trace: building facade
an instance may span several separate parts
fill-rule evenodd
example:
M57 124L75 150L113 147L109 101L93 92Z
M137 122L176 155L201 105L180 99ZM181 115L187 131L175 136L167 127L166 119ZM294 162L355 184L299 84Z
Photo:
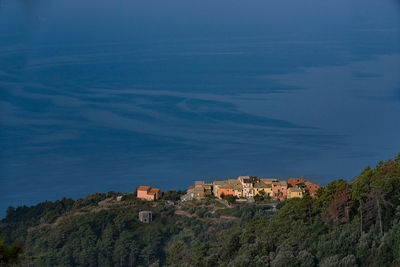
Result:
M222 196L225 196L230 195L235 196L235 193L234 186L228 183L227 183L220 185L218 191L218 198L222 198Z
M254 195L261 195L267 197L271 197L275 196L273 194L272 183L264 183L263 181L259 181L254 184Z
M251 198L254 197L254 188L253 184L259 180L257 177L253 176L239 176L238 179L240 182L243 188L243 197L247 198Z
M296 186L294 187L289 187L287 190L287 199L298 198L302 198L303 196L303 190L300 188Z
M156 200L160 198L162 194L162 192L161 190L156 188L152 188L149 186L139 186L137 189L137 198L152 201Z
M140 211L139 214L139 221L140 221L144 223L150 223L152 220L152 212L150 211Z
M317 184L306 181L305 184L305 191L309 193L311 197L315 198L316 196L316 194L319 188L319 185Z
M211 196L213 192L212 191L213 185L211 184L207 184L203 181L195 181L194 192L194 198L198 199L202 199L206 197L207 196Z
M286 181L279 181L277 182L273 182L272 184L273 188L273 193L275 198L283 200L284 199L287 197L287 190L288 186Z
M220 199L222 195L232 195L239 199L245 198L249 201L258 194L273 198L282 200L288 198L303 197L305 192L309 192L312 197L314 198L319 187L317 184L310 183L302 178L291 178L287 181L280 181L276 178L264 178L260 179L256 176L240 176L236 179L229 179L221 181L213 181L212 184L207 184L202 181L196 181L195 186L191 186L188 191L192 194L194 199L201 199L209 195L212 195ZM184 199L187 200L191 198L189 194L186 194Z

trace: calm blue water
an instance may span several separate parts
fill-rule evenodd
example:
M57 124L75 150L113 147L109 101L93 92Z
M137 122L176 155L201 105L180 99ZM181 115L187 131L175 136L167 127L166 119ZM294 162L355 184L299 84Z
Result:
M133 191L140 183L163 188L185 188L195 180L242 175L277 176L304 176L323 184L337 177L352 178L367 165L396 155L400 150L400 26L400 3L393 0L339 0L331 1L309 0L200 1L174 0L163 1L147 0L0 0L0 215L11 205L34 204L41 201L58 199L64 196L76 198L97 191Z

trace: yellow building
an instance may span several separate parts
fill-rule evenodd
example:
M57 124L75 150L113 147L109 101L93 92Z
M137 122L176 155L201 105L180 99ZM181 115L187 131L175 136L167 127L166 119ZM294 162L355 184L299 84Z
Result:
M287 190L287 199L296 198L302 198L303 196L303 190L300 188L296 186L294 187L289 187Z
M256 182L254 185L254 195L258 195L257 194L266 196L273 197L273 193L272 184L268 184L261 181L260 182Z

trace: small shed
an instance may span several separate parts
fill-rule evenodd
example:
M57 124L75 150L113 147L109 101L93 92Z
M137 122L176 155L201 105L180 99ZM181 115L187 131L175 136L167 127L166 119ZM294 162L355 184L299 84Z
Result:
M139 221L140 221L144 223L150 223L152 220L152 212L150 211L140 211L139 214Z

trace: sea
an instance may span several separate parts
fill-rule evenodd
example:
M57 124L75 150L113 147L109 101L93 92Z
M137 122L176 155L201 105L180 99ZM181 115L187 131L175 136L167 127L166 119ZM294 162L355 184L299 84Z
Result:
M390 0L162 0L0 0L0 217L4 217L9 206L33 205L48 200L83 197L90 193L111 191L132 192L141 184L163 189L185 189L196 180L210 181L248 175L279 178L302 177L323 185L334 179L343 178L351 181L368 165L373 167L380 161L395 157L400 150L400 1Z

